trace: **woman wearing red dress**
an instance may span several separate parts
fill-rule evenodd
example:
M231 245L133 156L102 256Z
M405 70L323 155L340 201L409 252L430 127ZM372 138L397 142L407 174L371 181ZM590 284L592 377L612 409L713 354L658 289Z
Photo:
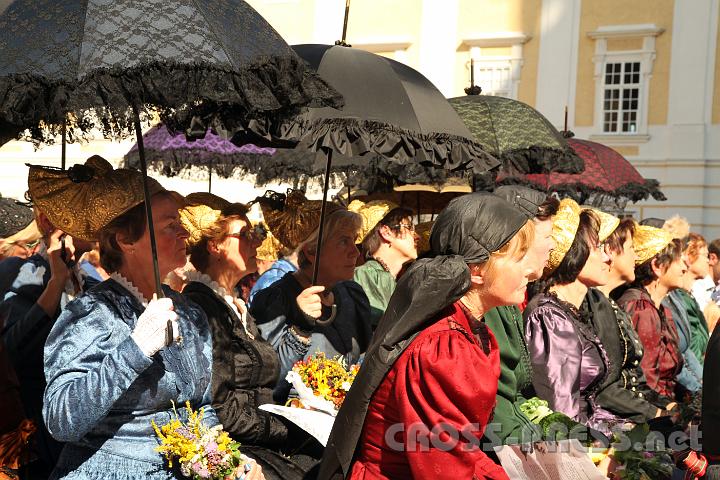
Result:
M455 479L508 479L506 473L483 453L480 443L485 427L492 418L500 369L498 348L494 336L482 321L483 314L494 307L521 303L532 268L522 260L534 235L533 224L509 203L493 194L476 193L454 199L436 219L430 239L433 258L416 261L401 278L379 325L359 373L337 417L323 458L319 478L396 479L447 477Z

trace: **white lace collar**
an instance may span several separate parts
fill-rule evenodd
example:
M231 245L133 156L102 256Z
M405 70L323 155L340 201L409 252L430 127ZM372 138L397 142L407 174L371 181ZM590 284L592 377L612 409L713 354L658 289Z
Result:
M250 333L247 327L247 321L246 314L247 308L244 301L240 298L227 292L225 288L221 286L208 275L198 271L187 271L186 276L187 282L197 282L202 284L209 288L217 296L224 301L237 316L241 322L247 335L253 340L255 336ZM235 302L239 302L243 306L242 310L238 308Z
M130 293L141 303L143 307L147 307L148 301L135 285L121 274L117 272L114 272L109 275L109 277L118 283Z

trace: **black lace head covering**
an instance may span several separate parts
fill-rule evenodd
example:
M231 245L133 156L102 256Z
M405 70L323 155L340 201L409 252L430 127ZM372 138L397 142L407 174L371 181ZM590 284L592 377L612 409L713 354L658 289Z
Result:
M29 225L34 218L32 209L12 199L0 197L0 238L5 238L10 237Z
M527 217L505 200L491 193L475 193L454 198L438 216L433 226L430 239L432 257L416 261L399 280L393 295L376 331L361 368L336 418L323 458L319 479L326 479L348 475L363 426L368 406L373 394L397 359L417 335L436 320L439 313L462 297L471 285L468 264L486 262L492 252L504 246L527 222Z

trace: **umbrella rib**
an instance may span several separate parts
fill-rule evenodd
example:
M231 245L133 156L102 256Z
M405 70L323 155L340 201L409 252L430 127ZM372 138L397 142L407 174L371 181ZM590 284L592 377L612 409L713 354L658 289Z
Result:
M78 52L76 76L76 81L80 81L79 75L80 69L80 62L82 57L83 51L83 47L85 44L85 39L86 31L83 27L83 33L82 38L80 42L80 47L78 48ZM85 21L82 25L87 25L88 5L91 0L86 0L85 3L84 13L85 17Z
M500 148L500 144L498 138L497 131L494 124L493 113L493 112L489 105L484 102L483 103L483 104L487 109L491 125L491 132L493 132L493 136L495 140L496 145L495 146L497 152L499 153L501 152Z
M217 36L214 28L210 28L209 30L226 56L230 65L234 68L236 68L232 59L232 57L228 53L225 48L224 43L220 41L219 37ZM195 8L203 18L206 24L210 25L212 27L205 14L199 6L197 0L190 0L195 7Z

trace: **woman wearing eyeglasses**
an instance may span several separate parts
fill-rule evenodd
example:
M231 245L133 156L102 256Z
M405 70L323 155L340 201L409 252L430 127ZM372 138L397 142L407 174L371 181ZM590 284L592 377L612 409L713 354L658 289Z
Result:
M365 203L355 199L347 208L361 215L363 224L360 236L365 263L355 269L353 278L363 289L369 300L371 309L371 323L374 331L385 311L396 286L396 280L403 267L417 258L417 237L411 217L412 211L384 200L376 200Z
M272 390L278 379L280 359L273 347L262 338L242 299L238 295L235 287L242 278L256 271L256 251L262 240L262 234L256 231L247 218L247 205L227 201L210 193L195 193L187 197L189 205L181 210L181 219L190 236L187 241L190 260L196 270L187 273L188 283L182 293L202 308L206 314L211 328L213 344L213 355L211 389L213 406L224 429L242 444L243 452L259 462L267 479L300 479L306 471L280 453L280 448L289 444L296 446L301 443L288 438L296 433L282 419L258 408L262 404L273 403Z

